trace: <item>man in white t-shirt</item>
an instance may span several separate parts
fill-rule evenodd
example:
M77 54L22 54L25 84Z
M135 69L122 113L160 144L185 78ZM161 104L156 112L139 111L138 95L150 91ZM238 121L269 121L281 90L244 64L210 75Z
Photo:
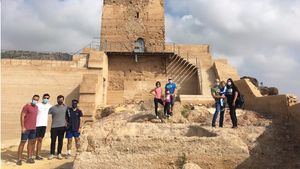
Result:
M37 141L36 148L36 160L41 160L43 159L39 154L41 150L42 145L42 141L45 135L47 125L48 121L48 115L49 109L53 106L49 103L50 95L47 93L43 95L43 97L42 102L37 104L38 108L38 111L36 123L36 143Z

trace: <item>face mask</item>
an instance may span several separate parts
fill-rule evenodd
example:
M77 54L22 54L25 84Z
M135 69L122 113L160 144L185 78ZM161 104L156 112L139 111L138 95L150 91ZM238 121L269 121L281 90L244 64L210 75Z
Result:
M215 85L218 86L221 84L217 82L216 81Z
M63 103L63 101L58 101L57 103L60 105L64 104Z
M43 99L43 103L46 104L48 103L48 99Z
M77 108L77 103L72 103L72 107L74 108Z
M32 100L31 104L34 105L36 105L38 102L39 101L33 100Z
M232 82L230 82L226 83L230 86L232 85Z

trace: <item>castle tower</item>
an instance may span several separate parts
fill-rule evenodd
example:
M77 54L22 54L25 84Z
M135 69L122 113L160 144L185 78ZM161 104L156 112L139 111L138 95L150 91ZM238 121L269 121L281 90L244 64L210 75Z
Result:
M164 11L164 0L104 0L103 11L102 15L101 36L101 50L105 51L114 52L161 52L164 50L165 38Z

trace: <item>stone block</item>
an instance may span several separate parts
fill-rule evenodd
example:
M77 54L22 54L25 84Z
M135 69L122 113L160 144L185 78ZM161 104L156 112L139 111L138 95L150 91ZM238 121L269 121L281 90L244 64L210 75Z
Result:
M98 69L103 68L103 63L104 55L107 55L102 51L91 51L88 58L88 68Z

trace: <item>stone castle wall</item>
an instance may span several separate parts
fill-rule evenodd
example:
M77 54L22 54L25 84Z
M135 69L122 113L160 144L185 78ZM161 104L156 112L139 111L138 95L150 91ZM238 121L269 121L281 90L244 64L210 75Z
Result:
M113 104L122 103L135 100L148 100L154 98L149 94L150 90L154 88L156 81L161 81L162 85L166 83L167 79L166 72L166 61L164 57L154 56L156 55L139 57L137 62L135 62L135 58L130 55L126 56L118 55L114 55L108 57L108 82L109 80L108 89L108 94L107 98L108 100L108 104Z
M61 94L65 96L65 101L67 105L71 105L71 100L74 99L88 100L84 98L85 96L81 95L80 90L82 86L83 77L87 75L94 75L100 80L99 84L90 84L90 86L85 86L85 88L96 88L95 85L101 85L101 87L97 86L100 90L101 93L103 84L102 81L103 73L102 69L90 69L82 63L85 58L77 56L76 60L70 61L35 60L26 60L4 59L1 60L1 75L2 79L1 84L1 101L2 99L1 106L2 110L1 111L2 117L1 122L1 128L2 140L6 140L19 137L20 125L19 119L21 110L25 104L30 102L33 95L37 94L41 96L45 93L49 93L51 97L51 104L56 104L56 97ZM93 110L89 111L89 110L84 102L80 104L84 110L85 115L93 115ZM95 101L104 102L103 95L97 96L91 94L90 97L98 97L93 100L93 104L99 104Z
M135 42L138 38L142 38L145 43L146 51L163 51L164 49L165 38L164 15L164 5L163 0L137 0L133 1L123 0L105 0L104 2L102 18L101 35L101 49L105 51L133 51L134 49Z

